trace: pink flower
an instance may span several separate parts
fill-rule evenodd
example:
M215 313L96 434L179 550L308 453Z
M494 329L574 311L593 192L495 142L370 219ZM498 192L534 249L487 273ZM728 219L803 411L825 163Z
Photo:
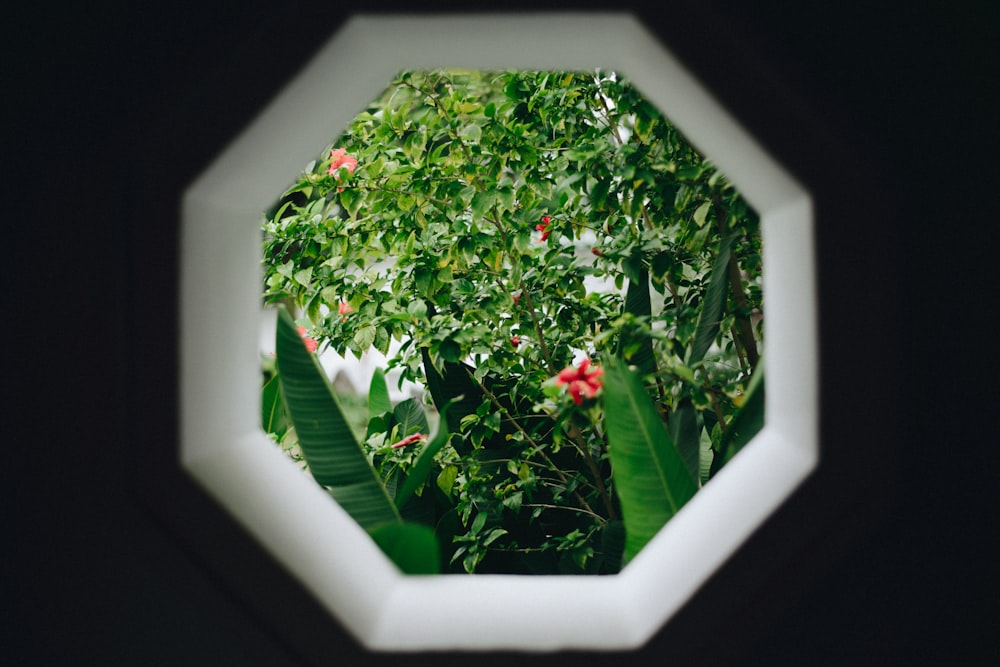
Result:
M510 341L512 346L516 348L520 343L520 337L516 335L515 335L511 337Z
M581 405L584 398L594 398L604 384L600 379L603 375L603 370L596 366L592 367L590 358L584 358L577 367L570 366L560 372L557 377L556 384L560 386L567 385L568 392L577 405Z
M412 444L425 438L423 434L419 433L415 433L391 445L391 449L397 449Z
M353 312L353 308L345 301L340 301L338 307L338 315L343 316L349 313Z
M353 174L358 164L358 160L354 157L346 154L345 148L331 150L331 164L327 172L330 175L337 175L338 169L342 166L346 167L351 175Z
M306 336L306 328L298 325L297 329L300 335L303 339L307 351L311 353L315 352L318 346L318 342L314 339L310 337Z

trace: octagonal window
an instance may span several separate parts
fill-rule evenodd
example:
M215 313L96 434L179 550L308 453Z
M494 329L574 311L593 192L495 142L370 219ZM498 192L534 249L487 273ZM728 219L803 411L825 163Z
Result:
M183 194L181 258L181 456L184 467L365 646L375 649L624 649L639 646L670 618L815 468L818 462L811 202L808 195L633 18L613 14L511 16L355 17ZM295 462L262 428L260 331L275 314L261 307L261 284L288 301L275 329L275 368L283 383L296 361L325 387L330 378L304 337L349 356L371 347L385 351L389 382L349 420L345 399L335 412L356 446L348 467L365 468L389 503L369 518L311 478L325 462ZM579 495L602 521L600 546L578 525L561 535L545 568L472 559L477 576L407 576L428 571L425 558L400 559L436 544L442 571L467 572L466 556L446 549L481 541L500 546L512 531L476 505L460 450L478 451L495 441L519 455L475 461L506 482L472 489L503 510L526 509L531 478L561 470L561 497L572 509L547 501L541 513L588 517ZM615 417L627 443L652 420L638 398L643 395L671 444L698 430L698 465L676 454L695 488L643 531L649 539L629 546L625 529L618 566L613 565L614 521L627 522L629 502L619 497L618 519L600 515L598 478L614 499ZM753 397L750 380L764 367L739 346L739 318L747 316L758 348L767 329L767 397L762 427L714 472L701 466L719 433ZM559 104L537 99L532 106L584 133L558 147L542 140L513 132L507 148L483 149L496 125L509 128L535 96L586 86L618 88ZM273 274L261 275L261 211L272 223L319 218L306 245L345 236L353 242L307 266L285 265L305 249L279 248ZM405 76L511 79L481 96L442 91L436 95L456 113L440 116L448 141L435 141L428 119L437 109L414 91L403 114L388 102ZM440 539L447 511L420 530L375 530L377 525L422 523L392 503L411 477L424 482L410 497L466 494L471 501L455 511L448 540ZM701 162L642 161L669 119L670 132L691 142ZM740 283L748 304L740 307L727 292L717 322L701 315L719 285ZM509 415L552 425L552 441L539 448L553 463L529 458L537 432ZM730 201L685 200L680 187L700 183L733 195ZM708 368L733 367L717 411ZM705 252L701 266L676 269L664 251ZM744 247L723 232L739 201ZM455 171L447 192L426 170L439 162ZM468 599L489 599L492 612L488 623L468 611ZM412 474L443 433L446 437L424 478ZM583 458L582 476L566 475L559 453ZM275 274L303 286L303 292L282 295ZM699 359L691 342L718 327ZM679 205L684 219L644 219ZM615 576L551 576L544 573L617 572ZM391 132L382 143L364 141L367 132ZM727 252L737 260L735 276L720 259ZM323 236L322 222L351 233ZM573 105L605 102L598 114ZM757 325L762 295L766 295L766 322ZM416 224L412 238L401 231L404 218ZM310 287L337 272L339 283ZM509 34L523 38L518 49L510 49ZM587 453L599 473L588 479ZM511 375L532 381L496 384ZM408 289L392 289L401 275Z
M293 335L295 360L265 355L262 423L268 433L371 533L404 571L524 574L615 574L759 430L763 422L761 273L759 217L725 177L624 76L598 69L592 72L431 70L401 72L304 171L264 217L264 299L285 309L280 326L297 331L322 363L298 364L302 349Z

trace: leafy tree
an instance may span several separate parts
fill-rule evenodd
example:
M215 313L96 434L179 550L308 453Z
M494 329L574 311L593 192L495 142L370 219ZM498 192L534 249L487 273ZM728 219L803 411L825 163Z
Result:
M341 354L398 348L389 363L407 379L425 384L435 407L451 404L446 417L450 446L437 449L432 467L422 466L412 511L436 530L450 568L472 572L615 573L642 545L634 540L622 477L607 442L613 427L597 392L604 381L587 364L608 361L609 379L622 393L634 388L614 359L633 367L694 492L760 428L759 419L744 414L733 427L751 375L759 375L761 338L760 240L758 217L731 185L635 87L613 72L436 71L401 73L302 174L264 217L264 298L296 305L309 335ZM369 457L391 489L411 471L418 456L409 446L387 447L401 433L378 421L366 434ZM753 409L761 410L762 388Z

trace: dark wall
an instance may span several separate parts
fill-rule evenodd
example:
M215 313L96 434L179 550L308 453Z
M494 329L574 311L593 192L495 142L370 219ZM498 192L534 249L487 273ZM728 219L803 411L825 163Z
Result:
M7 664L195 665L384 664L315 618L313 603L185 480L170 472L163 444L174 441L176 212L173 198L342 21L342 8L316 3L113 3L7 10L2 56L5 172L2 209L9 254L4 267L7 423L3 469L3 655ZM572 656L577 664L997 664L1000 660L995 569L995 418L996 201L998 12L991 3L880 3L880 9L825 2L807 10L797 3L720 1L683 9L705 21L687 29L664 18L674 4L647 14L684 59L691 58L743 105L761 90L742 87L732 69L763 68L777 94L804 104L837 136L859 145L857 170L877 179L898 236L898 274L890 305L897 334L867 348L866 396L884 395L899 436L895 503L843 545L831 538L830 557L770 583L769 602L747 606L748 617L719 623L709 644L685 652L663 639L632 656ZM906 372L898 378L881 375L878 348L901 351ZM486 654L477 664L542 663L541 659ZM878 399L858 407L861 428L879 415ZM734 40L748 44L739 64L710 54L732 52ZM845 289L857 289L850 256L842 261ZM785 118L755 118L762 130L776 132ZM195 537L181 524L186 511L199 516ZM469 656L436 656L440 664L468 664ZM595 3L554 4L550 8L605 8ZM537 3L514 2L497 9L538 8ZM248 597L235 589L251 583L256 591ZM392 1L379 8L411 10Z

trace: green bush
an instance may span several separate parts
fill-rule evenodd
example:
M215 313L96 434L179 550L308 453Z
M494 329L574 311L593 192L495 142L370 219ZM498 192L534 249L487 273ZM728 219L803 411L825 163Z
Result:
M407 402L404 416L370 410L362 451L389 498L406 486L408 498L397 510L408 519L435 529L445 571L525 573L614 573L761 427L763 387L748 397L750 377L760 378L762 298L758 217L723 176L627 81L609 72L475 72L446 70L402 73L284 193L264 218L264 300L294 304L309 337L343 355L400 346L389 365L427 388L433 407ZM422 408L450 406L438 429L445 439L430 439ZM270 388L271 413L294 415L293 399ZM373 385L374 402L384 408L388 393ZM424 437L393 447L418 431Z

